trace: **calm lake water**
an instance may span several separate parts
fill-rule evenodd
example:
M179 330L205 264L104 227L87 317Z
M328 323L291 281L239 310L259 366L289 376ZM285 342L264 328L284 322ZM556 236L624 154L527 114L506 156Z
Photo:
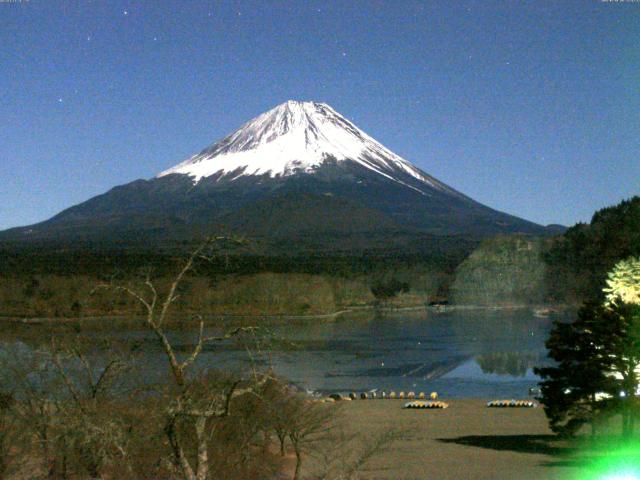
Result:
M476 311L441 313L426 312L376 316L366 319L342 318L333 323L280 328L275 330L298 346L294 351L274 351L271 356L275 371L307 389L329 393L377 389L392 390L436 391L447 397L526 397L529 388L537 386L538 379L532 372L533 367L547 363L544 344L553 320L536 318L528 311Z
M316 320L293 321L269 326L269 341L258 349L253 343L250 356L242 346L236 344L216 345L206 348L199 358L198 367L246 370L251 365L272 365L276 373L305 389L326 393L375 390L436 391L443 397L527 398L529 388L536 387L538 380L531 369L547 363L544 344L554 318L537 318L528 310L460 310L443 313L432 312L346 315L332 321ZM165 359L153 336L142 327L119 328L91 332L96 336L139 342L144 356L138 363L144 377L149 379L166 370ZM194 332L172 332L172 341L184 352L189 352L194 340Z

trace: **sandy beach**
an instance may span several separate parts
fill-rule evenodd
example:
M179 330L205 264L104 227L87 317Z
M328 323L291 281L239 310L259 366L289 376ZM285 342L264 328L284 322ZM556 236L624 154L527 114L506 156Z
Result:
M403 409L404 400L359 400L343 403L340 407L350 429L365 436L395 428L404 431L401 439L393 441L385 451L368 462L361 478L370 479L444 479L560 479L573 478L577 470L566 459L566 445L555 437L548 428L543 408L486 408L486 400L476 399L448 400L449 408L442 410L411 410Z

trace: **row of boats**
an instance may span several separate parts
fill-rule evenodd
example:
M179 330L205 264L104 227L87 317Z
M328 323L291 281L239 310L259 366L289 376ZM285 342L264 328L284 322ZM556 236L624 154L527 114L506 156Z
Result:
M384 391L379 392L375 391L368 392L363 392L359 393L351 392L347 396L337 393L332 394L328 396L335 401L346 400L354 400L359 399L363 400L384 399L425 399L430 398L431 400L435 400L439 397L437 392L432 392L428 395L424 392L420 392L417 394L412 391L407 392L401 391L397 393L393 391L388 392Z

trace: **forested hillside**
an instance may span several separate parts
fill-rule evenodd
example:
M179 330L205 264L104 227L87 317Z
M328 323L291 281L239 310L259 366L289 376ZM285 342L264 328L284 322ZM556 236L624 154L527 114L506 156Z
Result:
M524 236L499 236L485 241L457 268L450 294L452 302L459 305L498 306L540 305L546 302L545 274L547 267L542 258L542 253L548 240Z
M425 237L423 246L405 251L386 249L338 254L319 254L304 256L268 256L252 254L250 246L245 252L222 252L211 261L199 263L184 284L175 309L182 313L266 315L299 314L303 315L332 313L345 308L376 305L397 306L421 306L431 301L444 299L456 267L476 245L476 241L441 237L435 241ZM91 293L97 285L113 282L137 284L149 274L160 287L166 287L179 269L190 247L186 245L180 250L157 252L140 250L116 251L58 249L40 251L29 249L0 251L0 315L19 317L71 317L93 315L127 315L139 313L139 306L124 296L115 296L110 292Z
M554 241L544 256L547 267L546 281L549 299L554 302L566 300L578 302L588 299L599 299L607 273L617 262L630 256L640 256L640 197L636 196L617 205L598 210L593 216L589 224L580 223L572 227Z
M563 234L550 239L527 236L500 236L486 240L457 268L450 293L451 300L458 305L577 305L586 300L595 299L601 294L607 272L620 260L632 256L640 255L640 197L635 197L616 205L602 209L594 214L589 224L580 223L570 228Z

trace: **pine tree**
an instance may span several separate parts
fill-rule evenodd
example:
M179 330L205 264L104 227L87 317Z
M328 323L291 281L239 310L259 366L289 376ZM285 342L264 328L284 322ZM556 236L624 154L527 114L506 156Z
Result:
M556 361L556 366L536 369L541 378L542 402L552 430L558 433L574 435L584 423L590 423L595 434L595 420L600 416L620 413L622 420L622 432L624 436L632 436L638 402L637 395L640 383L640 297L639 259L631 258L618 263L609 274L606 287L607 300L604 305L586 304L579 310L577 320L571 324L556 322L546 344L550 358Z
M605 411L605 404L600 400L603 394L610 395L615 389L611 377L606 374L610 369L610 359L599 343L594 342L594 337L602 337L609 334L600 321L602 307L590 303L579 310L577 320L571 324L556 322L547 342L548 354L557 364L553 367L534 369L543 380L541 384L542 402L552 430L563 435L573 435L586 423L592 424L592 433L595 433L595 419Z

